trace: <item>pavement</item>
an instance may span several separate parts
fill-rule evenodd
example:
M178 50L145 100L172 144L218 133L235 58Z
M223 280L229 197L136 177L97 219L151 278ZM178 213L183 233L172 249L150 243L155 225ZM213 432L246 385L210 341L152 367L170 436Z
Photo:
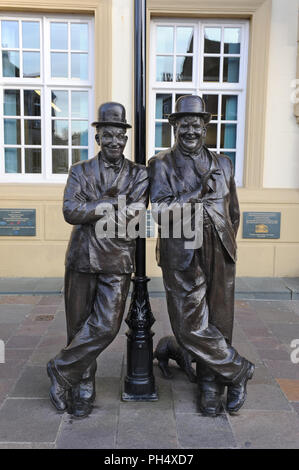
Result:
M61 279L51 280L0 280L0 337L5 343L5 363L0 363L0 449L225 449L299 449L299 351L295 352L294 345L299 349L299 280L273 279L253 280L248 277L237 281L234 337L233 344L240 353L256 364L256 371L248 386L248 395L245 405L232 417L224 411L218 418L203 417L198 411L196 401L196 385L190 382L174 361L170 362L174 377L171 381L164 379L154 361L154 371L159 400L155 402L122 402L121 395L126 368L126 332L127 326L124 321L116 340L98 357L98 369L96 378L97 396L92 414L87 419L75 420L66 413L59 415L52 406L48 397L49 383L45 366L48 360L65 345L66 333ZM154 332L154 348L160 338L171 333L161 281L155 278L150 287L151 307L156 320L152 328Z

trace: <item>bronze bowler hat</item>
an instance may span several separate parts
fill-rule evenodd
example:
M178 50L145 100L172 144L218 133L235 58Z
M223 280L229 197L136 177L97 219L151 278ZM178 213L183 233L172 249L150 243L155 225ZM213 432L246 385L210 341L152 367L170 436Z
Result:
M119 103L115 102L107 102L100 105L98 109L98 121L93 122L91 125L95 127L106 125L110 125L115 126L126 128L131 128L132 126L127 123L126 118L126 112L124 106Z
M184 95L177 100L175 104L175 112L169 115L169 121L171 125L174 125L177 118L187 115L194 115L199 116L203 118L206 125L211 119L211 113L205 111L205 103L201 97L194 95Z

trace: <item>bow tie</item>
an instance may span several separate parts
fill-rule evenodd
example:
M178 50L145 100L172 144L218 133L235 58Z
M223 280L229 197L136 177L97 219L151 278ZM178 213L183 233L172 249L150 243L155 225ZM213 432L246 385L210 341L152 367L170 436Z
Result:
M120 169L122 164L122 159L114 163L115 162L108 162L108 161L103 159L104 166L106 169L111 168L116 171Z

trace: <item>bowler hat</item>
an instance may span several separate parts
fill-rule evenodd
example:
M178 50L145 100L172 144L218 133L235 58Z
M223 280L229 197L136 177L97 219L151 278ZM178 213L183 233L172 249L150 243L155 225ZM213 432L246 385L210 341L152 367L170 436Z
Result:
M126 112L124 107L122 104L115 102L107 102L100 105L98 109L98 120L93 122L91 125L95 127L106 125L110 125L115 126L126 128L131 128L132 126L127 123L126 118Z
M184 95L177 100L175 104L175 112L169 115L168 119L171 125L175 124L176 119L185 115L192 115L199 116L203 118L206 125L211 119L211 113L205 111L205 103L201 97L194 95Z

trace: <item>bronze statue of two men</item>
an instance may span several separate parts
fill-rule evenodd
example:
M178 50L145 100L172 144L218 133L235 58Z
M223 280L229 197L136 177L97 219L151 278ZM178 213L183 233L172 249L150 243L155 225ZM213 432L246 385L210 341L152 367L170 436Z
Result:
M254 365L240 355L231 345L233 325L236 248L236 236L239 224L239 210L232 164L228 157L211 152L205 145L206 127L211 118L200 96L188 95L178 99L174 113L168 117L174 131L175 142L172 148L162 151L149 160L148 169L125 158L123 153L127 140L126 131L130 126L126 121L124 107L118 103L105 103L99 107L98 120L93 124L96 128L96 140L102 150L93 158L71 166L64 194L63 209L65 220L74 226L66 254L65 299L67 330L67 346L54 358L48 362L47 371L51 381L50 396L52 403L59 412L67 411L77 418L88 416L95 398L96 358L113 340L117 334L123 317L131 276L134 271L135 239L131 237L98 237L96 227L103 214L98 208L100 204L110 204L115 209L114 221L129 220L131 216L119 208L118 196L126 196L127 205L137 203L147 206L149 193L159 231L157 246L157 261L162 270L169 317L174 334L179 345L191 354L197 365L199 407L202 414L216 417L222 410L222 395L227 385L227 398L226 409L231 413L238 411L246 400L246 386L254 371ZM193 242L185 234L181 217L186 208L194 235ZM182 230L179 237L174 229L179 225ZM168 224L166 237L163 224Z

